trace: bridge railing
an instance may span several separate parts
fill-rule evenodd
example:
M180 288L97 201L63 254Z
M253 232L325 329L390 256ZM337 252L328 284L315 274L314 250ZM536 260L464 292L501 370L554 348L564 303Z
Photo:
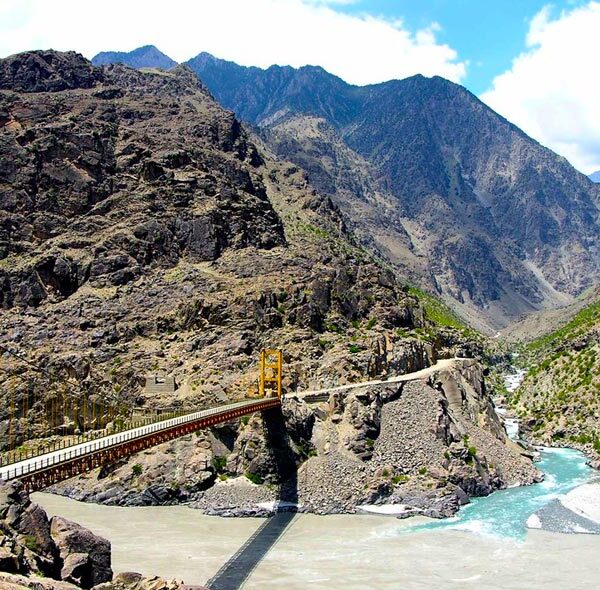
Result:
M146 418L139 420L129 420L125 419L114 426L95 430L90 430L81 434L67 436L63 439L49 442L35 449L22 449L6 452L0 455L0 468L4 466L22 462L24 460L46 455L52 452L72 448L84 443L122 432L130 430L146 425L162 422L171 418L187 415L191 413L182 409L175 411L168 411Z
M216 416L234 409L257 405L266 400L248 400L196 412L131 429L117 434L109 435L92 442L81 443L70 448L49 453L36 460L35 458L22 461L11 467L0 469L0 477L5 480L16 479L71 460L101 450L106 450L120 445L126 442L145 437L145 436L166 430L178 425L198 420L205 417Z

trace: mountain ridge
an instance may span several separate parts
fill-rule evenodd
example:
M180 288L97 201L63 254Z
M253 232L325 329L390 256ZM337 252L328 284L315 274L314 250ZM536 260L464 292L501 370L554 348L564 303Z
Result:
M248 68L204 54L187 62L221 103L235 111L240 117L256 127L278 155L304 166L309 158L311 175L335 168L334 145L344 144L366 163L379 192L386 194L387 203L397 203L396 222L404 228L398 235L410 235L414 256L389 254L398 244L388 234L378 242L379 251L401 269L418 266L423 256L430 258L421 275L422 284L457 303L464 315L501 327L529 311L563 305L597 279L599 259L597 242L599 191L563 158L551 152L488 107L466 89L441 78L417 76L361 87L353 86L319 68ZM315 139L315 116L330 124L338 137L325 148L326 138ZM333 184L332 192L349 220L354 216ZM303 117L306 131L300 131Z
M294 67L274 65L266 69L241 66L203 52L185 63L195 71L218 101L250 125L277 157L294 162L308 172L313 183L330 195L362 243L422 287L437 294L479 328L490 332L536 310L560 307L598 280L600 260L597 241L600 191L564 159L551 152L492 110L466 89L439 77L427 78L422 75L365 86L352 86L318 66Z

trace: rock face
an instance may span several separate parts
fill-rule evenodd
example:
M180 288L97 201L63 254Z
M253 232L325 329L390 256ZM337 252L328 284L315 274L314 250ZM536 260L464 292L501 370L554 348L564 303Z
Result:
M463 311L497 328L526 311L562 303L599 279L598 221L600 189L563 159L547 150L484 105L463 88L438 77L428 79L421 76L364 87L351 86L317 67L294 68L274 66L266 70L242 67L203 53L188 62L221 103L235 111L242 119L259 126L265 140L280 155L304 167L320 190L330 194L362 237L406 273L413 269L416 278L455 301Z
M5 266L0 275L2 306L37 307L45 298L65 298L87 283L99 288L126 284L139 277L144 266L174 264L180 257L195 262L215 260L227 248L257 247L272 248L284 243L283 227L266 197L264 187L252 170L261 161L233 116L220 110L191 72L182 67L170 74L146 75L122 66L113 66L104 73L76 54L33 52L0 61L0 88L11 89L3 94L1 120L4 131L0 145L0 205L4 215L0 232L1 254L6 261L18 256L23 264ZM199 111L206 114L195 124L190 124Z
M110 550L110 543L76 524L56 517L50 521L43 509L31 502L18 483L0 484L0 571L27 576L41 576L77 584L81 588L88 589L97 584L110 581L112 577ZM69 585L59 585L47 588L68 588Z
M495 414L478 365L472 361L464 362L420 381L361 388L344 395L332 393L327 404L315 409L315 420L310 442L318 455L307 460L298 471L299 503L308 510L318 512L354 511L361 504L403 504L414 512L434 517L450 516L471 496L486 495L497 489L516 483L531 483L540 477L532 465L507 438Z

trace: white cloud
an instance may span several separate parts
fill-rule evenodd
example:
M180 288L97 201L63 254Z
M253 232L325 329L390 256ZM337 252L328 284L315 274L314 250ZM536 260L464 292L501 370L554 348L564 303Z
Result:
M542 143L568 159L576 167L587 174L600 168L600 77L597 72L600 53L600 2L592 1L582 7L561 13L553 19L550 7L544 8L532 19L526 39L527 50L515 59L510 70L495 78L491 89L481 96L482 100Z
M465 76L466 63L461 62L453 49L436 41L437 24L420 31L411 32L398 23L370 15L350 15L335 10L334 4L347 3L353 0L165 0L105 0L93 4L80 0L1 0L11 7L0 12L0 56L35 48L74 49L89 57L102 50L130 50L145 44L154 44L177 61L184 61L203 51L246 65L268 66L272 64L299 66L315 63L352 83L363 84L404 77L418 73L443 76L458 82Z

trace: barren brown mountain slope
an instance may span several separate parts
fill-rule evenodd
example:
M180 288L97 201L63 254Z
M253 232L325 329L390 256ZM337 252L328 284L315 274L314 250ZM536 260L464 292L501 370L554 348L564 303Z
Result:
M258 352L265 346L281 347L285 353L285 391L332 385L418 370L441 357L480 355L480 340L463 330L436 325L397 275L360 247L331 199L311 185L299 166L262 154L233 115L220 107L188 68L141 72L119 64L98 69L75 53L33 52L0 60L0 199L2 206L2 346L20 354L39 369L3 354L3 432L7 432L8 394L15 392L17 415L22 416L16 427L16 442L51 429L54 438L78 431L82 417L67 411L47 417L45 399L78 400L82 395L120 405L123 415L135 408L177 406L187 410L243 397L255 381ZM344 412L340 439L333 449L311 442L314 421L327 422L335 440L338 418L300 403L288 405L278 429L256 417L165 445L125 463L66 484L62 491L113 503L150 503L195 500L219 503L202 495L220 476L282 484L303 464L327 465L329 449L347 477L360 472L360 484L350 500L334 495L329 511L345 510L368 497L388 497L411 476L424 476L431 467L439 485L421 505L447 499L455 510L464 493L481 494L516 481L532 481L536 472L508 441L493 413L481 367L475 366L452 378L458 384L445 391L441 379L424 382L403 401L402 387L392 392L369 391L357 398L335 402ZM419 390L428 401L425 414L414 419L412 434L428 423L427 448L419 465L410 454L393 454L406 440L389 432L383 455L390 464L380 473L370 461L378 440L383 401L407 403L406 411L419 412ZM179 387L173 395L146 394L142 377L158 373L173 375ZM322 468L308 476L308 485L319 485ZM470 431L483 442L472 448L466 443ZM417 477L415 481L426 491L432 481Z

